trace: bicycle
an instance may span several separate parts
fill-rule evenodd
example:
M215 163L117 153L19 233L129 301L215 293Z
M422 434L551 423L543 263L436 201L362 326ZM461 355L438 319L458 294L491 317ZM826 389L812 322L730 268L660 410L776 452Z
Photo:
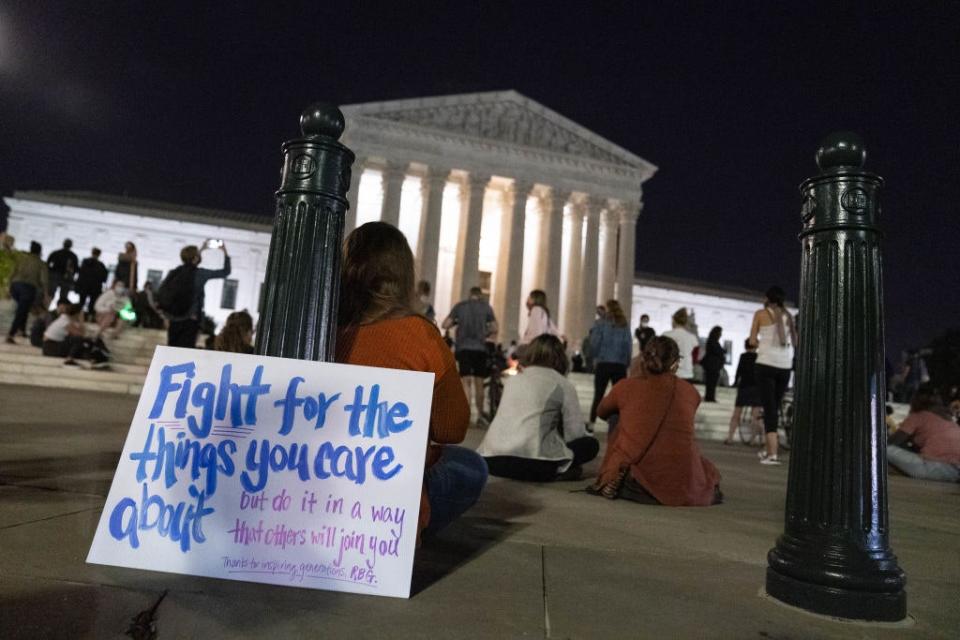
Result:
M789 451L795 416L792 394L788 393L781 402L778 423L778 432L779 448ZM744 411L738 428L738 432L742 443L749 446L763 446L765 438L764 428L762 420L762 409L759 420L754 421L749 412Z

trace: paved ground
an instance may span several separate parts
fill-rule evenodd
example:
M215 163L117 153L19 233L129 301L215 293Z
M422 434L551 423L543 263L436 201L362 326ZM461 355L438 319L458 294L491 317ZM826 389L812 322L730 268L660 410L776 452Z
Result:
M909 579L910 627L850 624L804 614L760 596L767 551L781 530L786 469L758 466L751 450L708 443L703 448L722 470L726 504L708 509L670 509L607 501L574 491L585 484L522 485L494 479L476 508L420 552L415 571L415 594L409 601L259 585L89 565L84 561L136 401L135 397L0 385L0 638L121 638L136 614L151 607L166 588L170 592L155 614L158 638L422 638L956 638L960 629L960 486L890 478L892 542ZM478 443L481 433L473 430L469 442Z

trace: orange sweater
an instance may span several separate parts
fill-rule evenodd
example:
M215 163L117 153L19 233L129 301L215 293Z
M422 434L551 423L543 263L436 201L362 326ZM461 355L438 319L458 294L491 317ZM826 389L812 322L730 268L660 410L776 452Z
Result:
M350 364L435 373L435 378L428 439L435 443L450 444L462 442L469 424L470 412L452 353L441 337L436 327L421 316L409 316L404 318L388 319L342 331L338 335L335 362ZM421 531L429 522L430 509L425 489L422 494L419 521ZM427 451L426 468L432 466L439 457L441 448L431 445Z

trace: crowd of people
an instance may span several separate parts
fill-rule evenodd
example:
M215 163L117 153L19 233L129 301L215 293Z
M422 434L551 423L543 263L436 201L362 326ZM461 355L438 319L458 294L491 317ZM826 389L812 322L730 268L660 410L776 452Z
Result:
M526 321L521 337L506 350L494 342L499 322L478 286L437 325L428 283L415 281L414 258L403 234L395 226L373 221L357 228L345 239L338 314L336 362L434 373L435 377L417 540L443 529L476 502L490 474L526 483L581 480L584 466L601 455L600 441L592 434L596 419L608 421L608 437L597 475L586 491L597 496L668 506L709 506L723 502L718 469L702 455L695 437L695 416L701 402L713 402L727 355L719 325L712 328L702 349L686 308L673 313L671 329L658 337L644 314L633 333L617 299L597 307L597 317L582 346L595 382L589 414L583 415L575 387L568 377L571 363L566 338L554 320L542 289L529 292ZM67 242L43 262L39 243L14 259L6 277L17 308L7 341L24 330L28 311L59 293L58 314L43 334L43 353L75 362L107 331L114 330L120 308L138 286L136 248L129 242L119 257L110 289L101 291L109 273L99 260L99 249L80 264ZM780 465L777 431L780 408L791 377L798 334L781 288L771 286L755 316L734 378L737 394L727 445L747 410L751 421L766 432L760 464ZM950 408L933 392L916 393L908 419L891 429L889 463L909 476L952 481L960 480L960 402ZM222 269L201 269L201 249L189 245L180 252L181 263L147 299L167 328L169 345L195 348L203 315L205 283L230 274L230 259L225 247ZM232 313L210 348L241 353L253 353L253 318L245 311ZM515 364L492 411L486 411L485 384L504 367L497 359ZM471 399L485 436L476 451L461 446L471 421ZM84 304L97 320L95 336L84 324ZM695 366L700 366L706 389L703 398L695 386ZM78 304L65 298L72 290L81 298Z

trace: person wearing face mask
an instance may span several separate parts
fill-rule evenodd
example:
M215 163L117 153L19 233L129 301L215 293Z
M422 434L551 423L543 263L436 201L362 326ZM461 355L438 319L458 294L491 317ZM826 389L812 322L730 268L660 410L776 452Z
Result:
M129 302L128 290L124 281L116 279L110 288L101 294L94 304L94 308L97 324L99 328L97 338L101 338L108 329L116 327L118 333L121 326L118 322L118 312L124 308Z
M640 316L640 323L634 332L639 345L639 352L642 353L646 345L652 338L656 336L656 331L649 326L650 317L646 313Z

